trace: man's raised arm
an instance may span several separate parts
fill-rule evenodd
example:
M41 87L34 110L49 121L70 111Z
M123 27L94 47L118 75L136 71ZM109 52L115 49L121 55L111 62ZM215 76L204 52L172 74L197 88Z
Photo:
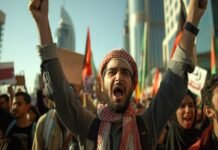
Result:
M40 44L42 46L52 43L53 43L51 32L50 25L49 26L48 11L48 0L31 0L29 4L29 10L30 10L35 21L39 32Z

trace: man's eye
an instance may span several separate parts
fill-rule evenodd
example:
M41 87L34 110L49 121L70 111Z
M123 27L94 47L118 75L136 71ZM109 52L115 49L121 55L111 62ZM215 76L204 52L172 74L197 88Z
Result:
M123 73L123 75L127 76L131 76L131 74L129 70L124 70Z
M129 71L125 71L124 73L129 76L131 75Z
M115 73L115 71L111 70L110 71L109 70L107 74L110 75L114 75Z

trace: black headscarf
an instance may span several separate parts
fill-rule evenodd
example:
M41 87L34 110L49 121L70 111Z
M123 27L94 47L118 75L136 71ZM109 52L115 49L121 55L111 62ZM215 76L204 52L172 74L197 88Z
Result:
M165 147L166 150L187 150L190 146L196 142L200 135L199 135L197 130L194 128L195 122L193 124L191 128L189 129L185 129L179 125L178 121L177 120L176 114L175 113L172 119L171 124L170 124L167 136ZM196 116L196 107L195 98L197 97L194 97L193 93L191 93L188 89L187 95L189 95L192 99L194 103L195 111L195 115L194 119Z

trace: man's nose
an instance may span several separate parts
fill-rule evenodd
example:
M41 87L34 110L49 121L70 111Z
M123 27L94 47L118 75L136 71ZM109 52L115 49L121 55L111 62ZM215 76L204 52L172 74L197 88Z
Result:
M122 80L122 75L121 71L117 71L115 78L116 78L116 81Z

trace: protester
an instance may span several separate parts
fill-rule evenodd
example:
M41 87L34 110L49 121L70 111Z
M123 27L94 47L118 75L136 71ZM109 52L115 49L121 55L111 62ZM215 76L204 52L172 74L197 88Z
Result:
M31 0L29 8L36 22L38 28L40 39L40 46L38 46L42 62L41 67L45 86L48 97L55 101L57 113L60 118L73 134L78 137L81 149L96 149L100 150L119 149L132 149L136 150L141 149L154 149L156 145L161 132L170 116L176 111L186 93L187 87L187 73L194 71L194 64L192 63L193 53L193 47L198 23L205 10L207 4L207 0L202 0L199 8L197 0L191 0L189 12L187 18L187 23L180 42L174 55L169 68L156 96L152 101L149 108L144 112L140 116L136 117L131 104L131 97L138 80L137 66L133 58L123 49L115 49L105 56L100 67L100 73L102 89L104 96L107 100L107 104L98 106L98 112L97 116L86 109L82 106L77 93L66 80L56 53L56 44L53 43L48 17L48 0Z
M40 115L38 111L35 107L36 106L31 105L27 115L27 119L31 121L32 122L33 122L37 123L38 119L39 119Z
M40 117L40 118L37 124L34 138L32 150L39 150L43 149L50 150L62 150L69 149L72 145L74 146L74 150L79 150L78 143L77 141L76 145L73 145L73 138L75 138L64 126L58 117L56 111L53 109L52 109L47 112L47 113Z
M49 108L48 104L49 106L48 102L49 103L46 97L44 96L43 91L42 89L38 89L36 93L36 97L37 101L36 105L39 111L40 116L41 116L46 113L47 113L49 109L48 106Z
M203 111L203 105L202 98L198 96L197 99L196 103L197 109L196 119L195 123L195 127L199 132L201 135L202 133L209 125L209 119Z
M218 75L216 74L215 74L207 81L203 89L202 90L202 99L204 103L204 111L207 116L210 120L211 121L211 125L206 128L202 134L200 139L188 149L191 150L217 150L218 148L218 98Z
M29 110L31 101L31 98L29 94L24 92L19 92L17 93L16 93L14 98L12 102L12 113L15 118L9 125L6 131L5 136L8 140L9 138L9 143L7 149L8 150L27 150L31 149L32 145L33 138L34 132L35 124L31 122L31 121L27 119L27 114Z
M9 124L13 119L13 118L10 112L10 107L9 96L6 94L1 94L0 97L0 139L4 137L5 132Z
M0 97L0 108L2 108L6 110L8 112L10 112L10 103L9 99L10 99L8 95L6 94L1 94Z
M4 138L5 133L8 126L13 119L13 118L10 112L9 112L2 108L0 108L0 139Z
M196 109L197 111L195 99L196 101L196 95L195 95L189 90L188 90L186 95L183 100L179 108L177 109L175 114L170 122L168 126L168 130L165 134L165 139L163 144L162 149L167 150L185 150L191 146L192 144L196 142L200 135L199 135L198 131L195 127Z
M141 114L144 110L145 112L145 106L143 104L139 103L138 103L136 104L135 105L135 114Z

